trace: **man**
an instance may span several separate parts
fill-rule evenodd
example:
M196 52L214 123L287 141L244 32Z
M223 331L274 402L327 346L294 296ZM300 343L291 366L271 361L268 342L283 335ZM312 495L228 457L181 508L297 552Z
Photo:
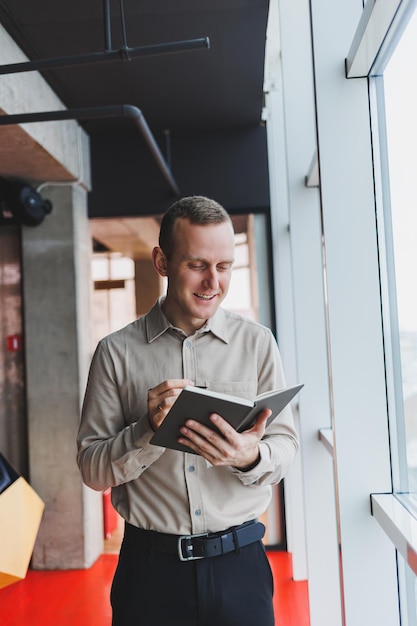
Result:
M155 430L169 415L169 410L184 386L192 384L252 399L261 392L285 386L278 350L270 330L219 307L229 288L234 258L234 234L230 217L221 205L210 199L196 195L178 201L163 215L158 246L153 251L153 265L160 275L167 278L167 292L144 317L103 339L98 345L91 366L78 438L78 461L85 483L97 491L112 487L112 502L125 521L125 532L111 594L114 626L273 626L274 620L272 605L272 576L261 540L265 528L257 520L269 503L272 485L278 483L288 471L298 446L291 411L288 407L264 430L270 410L261 411L253 427L239 435L221 416L211 415L218 433L189 419L180 430L179 440L190 448L189 454L149 444Z

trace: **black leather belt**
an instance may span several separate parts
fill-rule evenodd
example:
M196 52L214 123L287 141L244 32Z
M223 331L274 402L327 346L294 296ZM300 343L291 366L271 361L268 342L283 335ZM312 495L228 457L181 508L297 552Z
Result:
M231 552L260 540L265 535L265 526L256 520L252 520L239 526L233 527L226 530L214 533L207 533L191 535L175 535L160 533L149 530L143 530L126 523L126 533L134 538L135 547L174 554L178 555L180 560L185 561L215 557Z

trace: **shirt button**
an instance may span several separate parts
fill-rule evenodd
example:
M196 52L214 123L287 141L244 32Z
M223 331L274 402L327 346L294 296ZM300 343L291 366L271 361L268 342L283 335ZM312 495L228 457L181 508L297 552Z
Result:
M191 343L190 341L186 341L185 344L186 347L189 348L191 347Z
M192 465L191 464L188 468L189 472L193 472L195 471L195 467Z
M197 516L200 516L201 515L201 511L202 510L198 509L195 511L195 515Z

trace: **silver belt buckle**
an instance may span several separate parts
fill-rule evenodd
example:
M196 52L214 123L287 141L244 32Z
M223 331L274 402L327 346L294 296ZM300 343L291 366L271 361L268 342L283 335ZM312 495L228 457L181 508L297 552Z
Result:
M200 537L207 537L209 533L200 533L202 534L186 535L180 536L178 539L178 554L181 561L187 561L196 560L204 558L203 556L195 556L191 554L184 557L182 549L182 540L188 540ZM191 551L193 547L191 544L190 549L191 547Z

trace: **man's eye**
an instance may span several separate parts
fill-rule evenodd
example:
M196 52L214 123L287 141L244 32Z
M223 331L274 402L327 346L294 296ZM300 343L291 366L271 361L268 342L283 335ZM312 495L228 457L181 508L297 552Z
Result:
M232 265L228 263L226 264L218 265L217 268L220 271L226 271L230 270L231 266Z
M200 270L204 269L204 265L202 264L190 264L189 268L190 267L193 270Z

